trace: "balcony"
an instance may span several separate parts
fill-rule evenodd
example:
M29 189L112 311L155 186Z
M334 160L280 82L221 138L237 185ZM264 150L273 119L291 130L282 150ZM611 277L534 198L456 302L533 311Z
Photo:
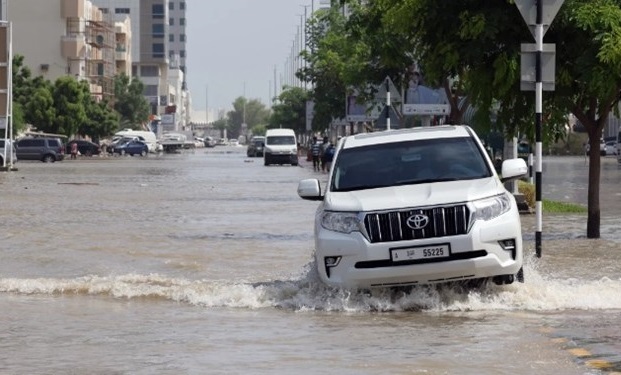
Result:
M62 57L70 59L82 59L86 57L86 44L84 36L63 36L61 41Z
M85 10L85 0L62 0L61 7L61 16L64 18L83 18Z

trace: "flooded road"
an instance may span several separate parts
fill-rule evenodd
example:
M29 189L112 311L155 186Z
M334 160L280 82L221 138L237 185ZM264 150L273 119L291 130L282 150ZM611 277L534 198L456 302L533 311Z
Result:
M0 332L0 373L5 374L387 374L595 374L621 371L621 330L617 323L621 317L621 235L616 233L621 223L612 203L602 196L602 240L585 240L585 215L544 215L543 258L534 258L534 214L522 217L527 258L526 283L467 291L443 286L421 287L408 291L377 290L372 292L336 290L322 286L314 272L312 226L316 203L302 200L295 194L298 180L315 175L310 167L263 166L261 158L246 159L244 147L218 147L177 154L70 160L52 164L18 162L19 171L1 174L0 294L3 328ZM575 159L550 159L558 165L544 175L544 197L578 197L581 188ZM609 180L618 182L621 171L610 163ZM575 186L566 192L552 182L556 180Z

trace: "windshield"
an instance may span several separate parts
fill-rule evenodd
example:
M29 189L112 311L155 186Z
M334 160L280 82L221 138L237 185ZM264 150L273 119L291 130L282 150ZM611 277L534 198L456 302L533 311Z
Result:
M334 166L331 188L332 191L346 191L412 184L446 181L477 179L491 176L492 172L486 162L482 152L471 138L461 137L460 138L438 139L381 144L345 149L341 150Z
M296 144L295 137L293 136L268 136L266 144L271 145L294 145Z

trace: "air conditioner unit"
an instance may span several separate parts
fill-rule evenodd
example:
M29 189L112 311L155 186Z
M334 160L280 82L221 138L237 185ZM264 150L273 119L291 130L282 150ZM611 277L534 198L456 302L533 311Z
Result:
M40 70L44 72L47 72L49 69L49 64L41 64L40 66Z

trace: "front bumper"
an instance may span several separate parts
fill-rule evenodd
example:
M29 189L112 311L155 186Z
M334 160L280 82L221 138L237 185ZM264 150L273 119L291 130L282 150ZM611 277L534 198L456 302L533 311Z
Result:
M522 266L523 261L521 227L518 213L513 211L489 221L477 221L468 233L463 235L397 242L371 243L359 232L347 234L330 231L320 227L317 228L315 256L319 275L323 282L332 286L350 288L361 288L429 284L516 274ZM451 257L421 260L407 263L392 262L390 249L431 245L449 244ZM516 245L513 250L503 249L500 241L513 239ZM326 266L326 258L339 259L336 266Z

